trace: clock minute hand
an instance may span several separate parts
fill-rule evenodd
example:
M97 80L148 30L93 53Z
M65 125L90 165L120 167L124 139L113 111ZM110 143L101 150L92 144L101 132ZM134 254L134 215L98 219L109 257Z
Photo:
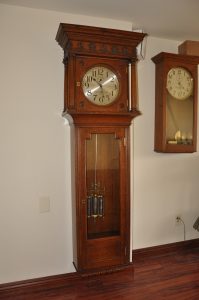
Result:
M113 80L115 80L116 76L116 75L110 77L109 78L104 81L103 81L101 85L102 85L102 87L107 85L107 84Z

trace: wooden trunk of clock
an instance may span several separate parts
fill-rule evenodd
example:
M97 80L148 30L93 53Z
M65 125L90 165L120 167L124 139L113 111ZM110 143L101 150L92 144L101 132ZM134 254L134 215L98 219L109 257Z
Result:
M60 24L56 39L64 50L65 78L65 91L64 114L70 121L72 132L73 155L72 166L74 186L73 213L73 234L74 264L77 270L82 273L96 273L123 267L129 264L130 258L130 170L129 147L129 129L132 119L139 114L136 105L137 92L136 71L136 47L141 42L145 35L140 33L136 33L117 30L67 24Z
M77 209L76 222L77 230L76 234L77 240L77 255L74 261L76 267L79 271L105 268L127 264L129 261L129 239L130 219L129 196L129 156L127 144L128 138L128 130L125 126L117 127L107 127L102 125L99 127L75 127L76 137L76 167L76 189L77 193L76 197Z

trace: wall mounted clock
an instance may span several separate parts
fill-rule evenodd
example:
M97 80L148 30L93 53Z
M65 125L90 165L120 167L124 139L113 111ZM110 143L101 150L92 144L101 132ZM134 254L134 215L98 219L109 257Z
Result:
M199 57L195 56L168 53L162 52L151 59L156 65L156 78L155 85L156 83L155 116L155 151L160 152L176 152L183 153L196 151L197 127L197 108L198 86L198 75L197 66L199 62Z

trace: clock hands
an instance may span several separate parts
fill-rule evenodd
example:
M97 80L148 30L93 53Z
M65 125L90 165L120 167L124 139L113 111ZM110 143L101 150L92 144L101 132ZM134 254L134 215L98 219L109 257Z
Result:
M101 83L101 79L99 83L98 79L97 81L96 78L93 77L93 80L98 84L101 89L103 89L103 86L105 86L111 82L115 80L116 76L117 75L114 75L109 78L102 82Z
M114 81L116 79L116 75L114 75L112 76L103 82L102 81L102 86L106 85L110 82Z
M101 88L102 88L102 84L95 79L97 78L93 78L93 79L100 87Z
M95 77L92 77L92 81L97 83L97 86L94 87L89 89L87 93L90 95L91 95L95 92L100 89L100 91L99 92L103 94L103 97L105 93L109 93L113 90L109 91L110 87L109 88L109 83L113 82L117 79L116 75L114 75L112 76L107 79L103 81L102 82L100 78L98 81Z
M101 92L103 95L104 98L104 95L103 82L102 85L99 81L95 80L97 79L93 77L93 80L100 86L91 90L93 91L91 92L95 91L100 88L101 90Z
M93 88L90 89L90 92L91 94L100 89L101 89L101 91L104 95L104 91L102 87L102 83L101 85L97 80L93 78L93 80L100 86L97 86Z

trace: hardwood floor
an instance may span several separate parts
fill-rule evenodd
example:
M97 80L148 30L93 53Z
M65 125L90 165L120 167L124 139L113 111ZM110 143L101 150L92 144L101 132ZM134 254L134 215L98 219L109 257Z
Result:
M171 300L199 300L199 246L198 248L181 250L176 252L155 257L146 257L143 259L136 259L132 267L125 270L116 272L116 273L84 278L75 276L58 284L50 286L38 285L31 287L15 288L8 290L4 290L0 292L0 300L48 300L71 300L84 299L88 300L93 299L97 300L101 299L106 300L116 299L131 300L160 300L164 299Z

